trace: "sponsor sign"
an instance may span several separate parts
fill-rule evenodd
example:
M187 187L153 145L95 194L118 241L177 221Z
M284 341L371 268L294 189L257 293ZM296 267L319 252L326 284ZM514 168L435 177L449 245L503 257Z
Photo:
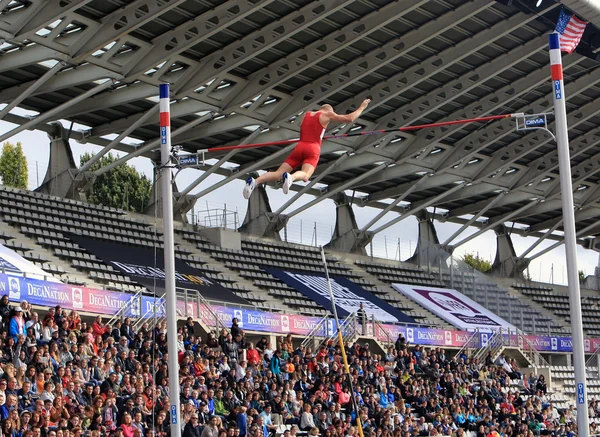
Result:
M184 155L186 156L182 156L178 157L179 163L179 165L184 166L194 166L198 165L198 156L196 155Z
M457 327L465 330L484 329L492 330L502 327L516 329L515 327L474 301L455 290L449 289L416 286L404 284L392 284L395 289L435 314Z
M164 253L162 249L157 249L156 254L154 250L146 247L127 245L104 240L99 240L71 234L70 238L79 245L135 281L151 290L156 286L158 294L162 295L165 286ZM176 287L197 290L205 299L245 305L249 303L236 295L231 291L214 281L203 276L200 272L176 257L175 262Z
M559 80L555 80L554 82L554 86L555 98L558 100L562 99L562 92L561 81Z
M332 277L330 282L332 291L335 298L336 308L340 317L345 317L359 310L361 303L368 318L375 317L378 321L387 322L416 323L414 319L388 304L349 280L341 277ZM286 271L263 267L265 271L276 277L325 308L330 308L331 303L327 279L323 276L310 273Z
M46 307L60 305L64 308L80 310L103 315L112 315L128 304L124 316L149 318L166 316L166 305L164 299L156 299L151 296L142 296L134 299L134 295L120 292L87 288L29 278L17 277L0 273L0 294L8 294L10 287L18 291L18 296L9 300L16 302L26 300L32 304ZM177 307L181 316L190 316L201 321L208 326L216 326L215 313L223 325L230 326L234 316L245 330L279 334L309 335L320 323L323 318L290 314L273 313L238 307L211 306L212 312L203 304L178 300ZM391 324L369 325L366 330L382 341L394 341L402 334L409 343L435 346L461 348L474 333L461 330L447 330ZM567 353L572 352L572 340L568 337L525 336L537 351ZM584 343L586 353L592 353L600 347L600 338L585 338ZM323 336L336 332L335 322L331 318L317 335ZM480 347L486 347L491 333L481 332L480 337ZM510 335L510 344L515 346L519 345L515 335Z
M19 302L25 300L31 304L43 306L54 306L59 305L65 308L79 310L83 310L95 313L109 315L115 314L132 300L133 295L129 294L81 287L56 282L44 281L33 278L12 276L7 274L0 274L0 293L4 294L8 292L10 301ZM140 317L140 304L135 300L125 315L136 317Z
M577 403L580 404L580 405L585 403L585 397L584 384L582 383L578 383L577 386Z
M525 119L525 126L530 128L535 127L543 127L547 124L546 123L545 117L539 116L538 117L528 118Z

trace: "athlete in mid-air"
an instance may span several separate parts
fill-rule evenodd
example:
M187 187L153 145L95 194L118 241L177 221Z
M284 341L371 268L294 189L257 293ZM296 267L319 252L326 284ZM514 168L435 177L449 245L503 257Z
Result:
M320 157L322 139L328 124L332 121L350 123L355 121L369 104L370 99L365 99L357 110L349 114L343 115L335 113L331 105L327 104L321 106L319 111L310 111L305 114L300 127L300 139L293 151L279 168L273 172L268 172L255 179L249 176L243 191L244 198L248 199L257 185L283 180L283 191L286 195L294 181L299 180L308 181L314 172ZM300 170L292 173L292 171L299 168Z

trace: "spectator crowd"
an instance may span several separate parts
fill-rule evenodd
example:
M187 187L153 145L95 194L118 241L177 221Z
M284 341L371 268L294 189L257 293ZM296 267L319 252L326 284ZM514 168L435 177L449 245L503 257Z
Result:
M521 375L517 365L503 355L493 362L491 358L481 363L459 356L450 356L444 349L409 345L402 336L383 354L373 353L368 342L347 345L352 390L347 383L339 347L330 342L313 350L292 344L292 336L282 337L273 345L266 336L253 344L234 318L231 328L205 337L190 317L178 330L177 350L180 367L175 372L167 367L166 327L163 322L152 328L145 323L136 330L129 319L119 320L109 327L99 315L91 324L82 320L78 313L57 307L39 315L25 302L13 307L5 295L0 302L2 325L0 337L0 437L169 437L171 424L169 378L179 378L182 437L267 437L282 433L286 437L301 435L329 437L359 437L358 418L365 437L455 436L488 437L575 436L576 430L574 409L559 410L550 402L544 379L533 374Z

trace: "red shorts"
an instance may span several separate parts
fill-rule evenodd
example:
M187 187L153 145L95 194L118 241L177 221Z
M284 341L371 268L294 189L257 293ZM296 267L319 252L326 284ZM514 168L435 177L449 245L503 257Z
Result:
M316 168L319 160L321 147L320 143L314 142L298 142L295 148L284 162L291 166L293 169L300 168L303 164L308 164Z

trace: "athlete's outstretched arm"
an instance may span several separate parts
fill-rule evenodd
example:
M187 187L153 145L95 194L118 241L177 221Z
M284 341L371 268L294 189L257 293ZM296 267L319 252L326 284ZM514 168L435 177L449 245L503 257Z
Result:
M350 123L355 121L362 113L366 108L370 102L370 99L365 99L361 104L358 109L351 113L343 115L335 113L334 111L326 111L323 115L330 121L334 121L346 123Z

